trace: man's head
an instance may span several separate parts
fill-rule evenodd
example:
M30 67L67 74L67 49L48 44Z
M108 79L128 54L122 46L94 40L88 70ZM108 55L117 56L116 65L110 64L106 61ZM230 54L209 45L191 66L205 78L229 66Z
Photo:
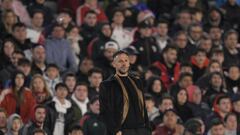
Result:
M238 125L237 121L237 117L235 113L229 113L225 116L224 121L226 128L227 129L231 131L236 131L237 129L237 125Z
M173 109L174 107L173 102L173 98L169 95L164 95L161 100L159 106L159 110L162 112L164 112L169 109Z
M28 76L30 74L31 70L31 62L27 59L25 58L21 58L23 59L19 59L17 68L19 68L17 69L23 72L25 76Z
M176 112L174 112L176 111L172 109L168 109L164 112L163 117L163 121L164 125L171 129L174 129L177 124L178 117Z
M95 11L91 10L87 12L84 17L84 23L89 26L91 27L95 27L97 23L97 13Z
M35 129L32 134L33 135L47 135L43 129Z
M214 26L210 28L209 31L210 38L214 41L221 41L222 33L222 32L221 28Z
M230 112L231 112L231 101L229 97L230 96L224 95L220 95L219 98L218 96L216 100L217 106L218 107L220 112L226 114Z
M155 105L154 99L153 98L150 94L146 93L145 95L144 93L146 107L147 111L147 112L151 112Z
M235 81L239 79L240 77L240 70L238 66L239 65L231 65L228 70L228 76L230 79Z
M138 25L140 26L138 26L141 37L145 38L146 37L150 37L152 34L152 26L151 25L144 22L143 22Z
M42 45L36 45L32 50L32 56L33 62L41 64L45 63L46 58L46 54L45 49Z
M156 25L157 29L157 32L159 35L165 37L163 36L167 36L168 32L168 28L169 24L168 26L168 21L164 20L159 20Z
M218 89L222 87L223 83L223 78L221 74L222 73L217 72L213 72L212 74L211 72L210 79L210 83L212 87Z
M233 30L229 30L224 36L224 39L225 47L230 50L235 49L236 49L238 41L238 35L237 31Z
M198 41L199 41L202 35L203 31L201 25L197 24L193 24L191 25L190 26L188 32L189 32L189 36L193 39L191 40Z
M174 37L174 41L177 46L177 47L181 48L185 48L187 46L188 38L187 40L187 35L185 31L179 31L179 33L178 31Z
M102 83L103 77L103 73L101 69L97 68L94 68L90 70L88 74L88 79L90 83L90 86L94 88L99 88L101 81Z
M211 51L212 47L212 42L211 38L210 38L207 36L203 36L200 41L199 47L203 49L207 52L209 53Z
M41 105L38 105L34 108L35 112L35 120L37 123L38 124L43 124L45 120L46 116L46 110L45 106Z
M54 38L58 38L59 39L64 38L65 34L65 30L63 26L60 24L55 24L53 27L52 31L52 35Z
M27 39L27 35L26 26L24 23L17 23L13 25L13 33L12 34L14 37L15 38L22 43L25 43L23 42Z
M58 83L55 87L55 96L60 100L62 100L66 98L68 94L68 90L69 92L67 85L63 83Z
M213 49L211 53L211 60L217 60L218 62L222 64L224 60L224 54L223 50L219 49Z
M182 10L182 11L178 13L177 18L177 23L181 26L186 30L192 22L192 20L190 12L186 10Z
M181 75L180 73L179 82L179 86L182 88L186 88L191 85L193 84L192 75L191 73L182 73Z
M87 101L86 100L88 97L88 85L85 83L80 83L76 84L76 85L74 89L74 95L78 101L79 100L81 102Z
M99 97L97 96L93 97L91 100L90 98L89 107L92 113L93 112L95 114L99 114L100 113L100 109L99 98Z
M224 135L225 133L225 129L224 124L219 118L215 118L211 120L210 125L211 127L209 133L210 131L211 135Z
M94 67L93 62L93 60L91 58L87 57L85 57L85 59L84 57L80 63L80 67L79 65L80 71L84 74L88 74L89 70L90 70Z
M14 66L17 67L18 63L19 60L23 58L25 58L25 54L21 51L16 50L16 52L15 50L12 54L11 61Z
M43 24L44 20L44 12L40 10L35 10L37 11L34 11L31 17L32 19L32 26L34 27L41 28Z
M80 125L74 125L71 129L70 127L70 131L69 129L68 135L84 135L83 132L83 130Z
M63 81L68 87L70 91L68 92L72 93L75 87L77 80L77 79L74 73L67 73L64 78Z
M122 25L124 21L125 18L124 13L121 9L117 9L115 10L114 11L112 20L113 22L114 23L118 25Z
M128 74L129 69L130 65L130 63L128 53L124 52L126 51L121 51L121 50L117 52L113 55L113 65L116 70L116 73L120 75L124 75Z
M235 95L232 100L233 106L233 110L238 113L240 113L240 95Z
M206 59L207 59L207 55L205 50L200 48L198 49L197 49L194 55L194 60L195 58L196 64L198 64L199 66L203 66Z
M61 11L60 12L57 17L57 20L59 24L68 25L72 20L72 16L71 18L72 15L70 10L68 9L64 9Z
M169 45L167 46L163 49L163 56L164 60L166 63L167 64L172 65L176 63L177 59L177 48L175 46Z
M47 76L52 80L58 77L60 72L58 66L55 64L48 64L45 70L47 71L45 71Z

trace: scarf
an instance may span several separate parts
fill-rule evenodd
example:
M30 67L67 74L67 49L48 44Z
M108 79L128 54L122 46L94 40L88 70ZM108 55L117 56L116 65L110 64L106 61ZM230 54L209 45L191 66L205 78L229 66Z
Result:
M58 113L59 112L65 114L66 114L68 107L69 109L72 105L71 104L71 102L69 102L69 101L65 99L65 104L60 103L60 102L55 96L52 101L55 102L55 107Z

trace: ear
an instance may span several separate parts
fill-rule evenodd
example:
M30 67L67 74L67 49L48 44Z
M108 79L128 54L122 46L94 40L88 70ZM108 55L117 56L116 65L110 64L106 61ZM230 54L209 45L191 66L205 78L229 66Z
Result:
M116 63L113 59L112 64L112 65L115 69L116 67Z

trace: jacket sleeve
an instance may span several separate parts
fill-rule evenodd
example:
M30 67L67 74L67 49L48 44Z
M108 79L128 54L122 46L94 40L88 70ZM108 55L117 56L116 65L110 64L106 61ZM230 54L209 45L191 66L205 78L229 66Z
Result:
M104 81L102 84L101 82L100 89L99 99L100 105L100 120L104 123L107 128L108 132L108 135L115 135L120 129L120 125L119 127L115 119L114 118L114 112L112 107L114 107L110 104L112 104L111 99L111 94L109 88L110 87L106 87Z

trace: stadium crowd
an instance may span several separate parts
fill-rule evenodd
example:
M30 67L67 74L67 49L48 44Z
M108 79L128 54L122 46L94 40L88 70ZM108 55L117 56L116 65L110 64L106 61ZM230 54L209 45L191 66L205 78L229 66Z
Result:
M99 88L102 81L115 74L115 70L112 64L113 54L119 50L124 50L130 55L131 73L141 78L144 89L145 103L153 135L240 135L240 46L239 42L240 22L240 0L235 0L1 0L0 16L0 135L107 135L107 126L101 121L99 99Z

